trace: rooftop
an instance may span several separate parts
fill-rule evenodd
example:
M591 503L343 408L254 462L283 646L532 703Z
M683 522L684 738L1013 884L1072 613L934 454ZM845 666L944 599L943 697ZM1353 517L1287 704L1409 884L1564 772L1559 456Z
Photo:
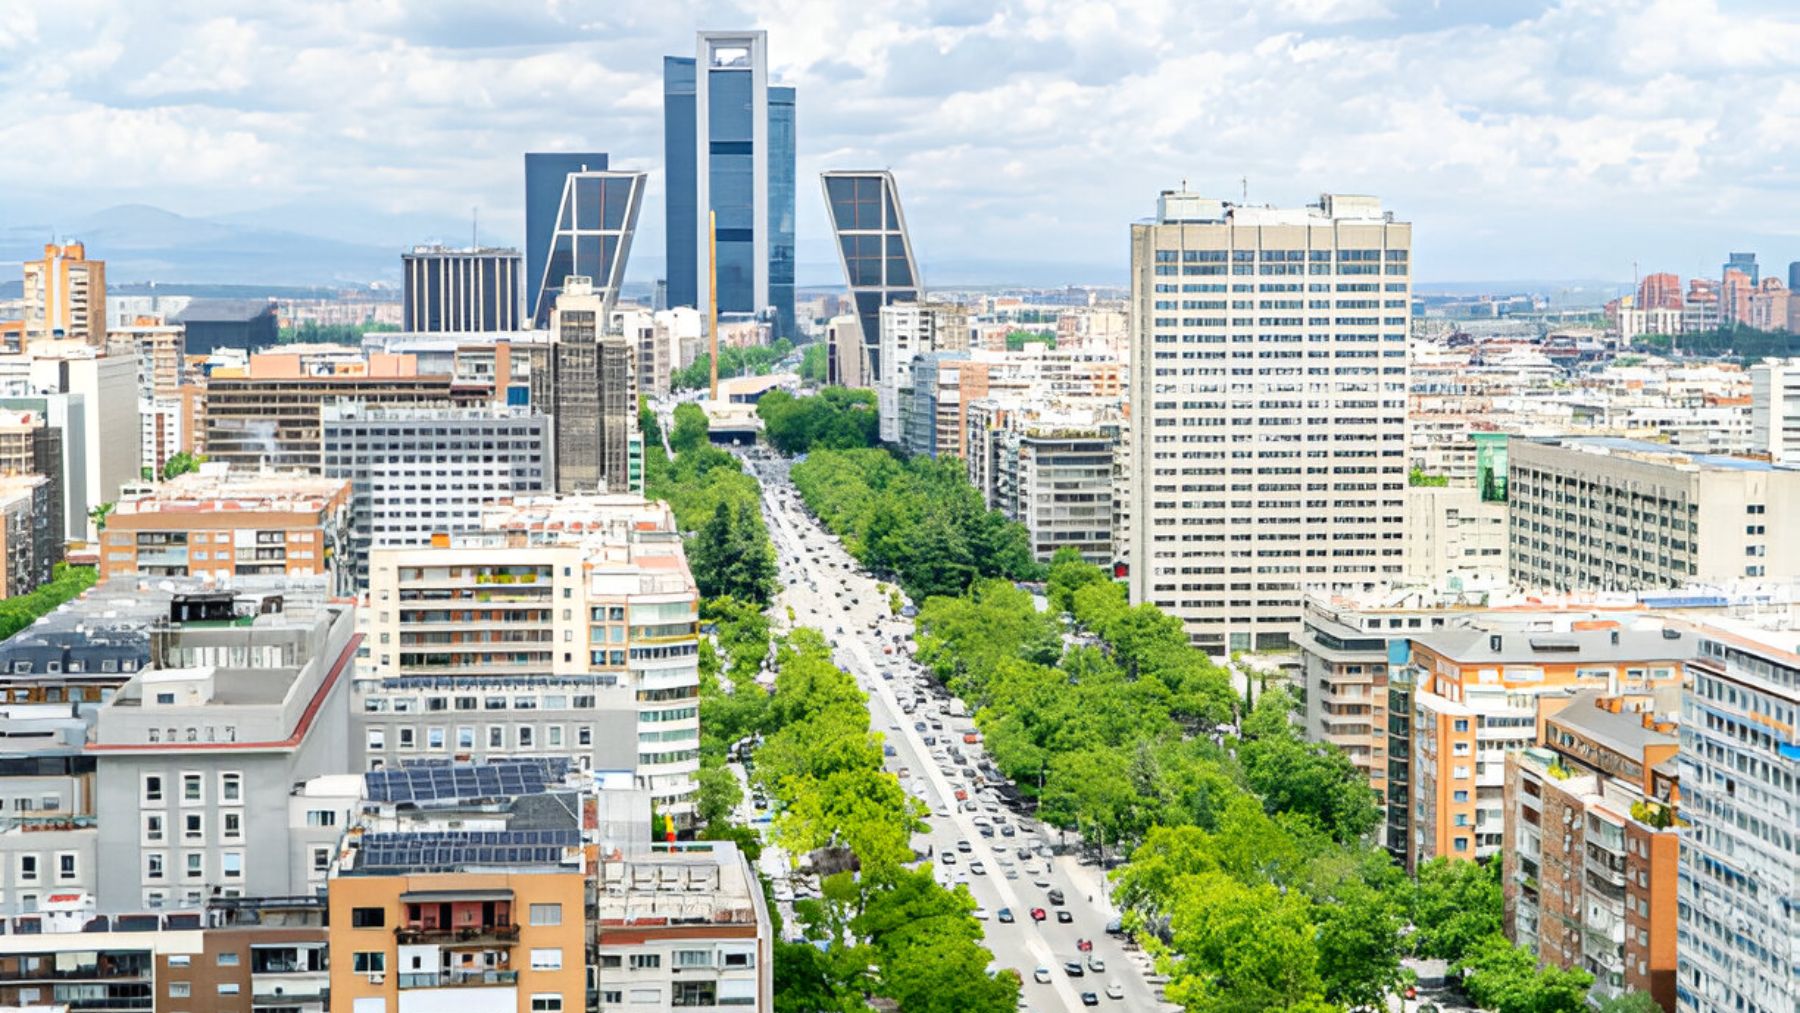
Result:
M319 478L303 472L249 472L204 465L201 471L190 472L162 482L143 497L123 499L117 503L112 519L168 512L226 513L231 512L280 512L315 513L328 509L333 503L347 500L350 480L339 478Z
M1442 628L1408 634L1415 643L1454 661L1466 664L1616 663L1657 660L1679 661L1693 657L1697 650L1693 634L1670 627L1654 629L1586 629L1552 632L1528 631L1493 631L1469 628Z
M1547 725L1565 727L1574 733L1606 746L1625 756L1640 760L1648 747L1679 745L1676 737L1645 726L1643 713L1633 711L1614 711L1600 705L1601 693L1589 690L1576 694L1565 707L1547 718Z
M247 322L265 314L274 315L275 303L258 300L210 299L195 299L175 317L175 322L184 324L199 322Z
M1766 460L1715 454L1693 453L1665 444L1623 437L1601 436L1536 438L1530 442L1611 456L1616 456L1675 466L1689 465L1704 470L1758 471L1765 472L1777 470L1777 466Z

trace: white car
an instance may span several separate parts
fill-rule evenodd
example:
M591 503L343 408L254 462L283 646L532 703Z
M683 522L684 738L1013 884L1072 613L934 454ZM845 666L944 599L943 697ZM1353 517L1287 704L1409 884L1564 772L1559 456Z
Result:
M1115 978L1106 985L1105 993L1109 999L1120 1000L1124 998L1124 991L1121 982Z
M988 911L985 907L979 906L973 910L973 917L979 920L984 921L988 920L990 916Z

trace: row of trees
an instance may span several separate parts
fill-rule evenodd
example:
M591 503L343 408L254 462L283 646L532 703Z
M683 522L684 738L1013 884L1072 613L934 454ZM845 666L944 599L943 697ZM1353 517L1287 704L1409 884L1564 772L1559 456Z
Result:
M826 344L822 342L816 342L803 347L799 373L802 380L810 384L819 385L826 383L828 375L828 367L827 358L829 353Z
M1632 347L1645 349L1661 355L1677 354L1700 357L1728 357L1753 360L1769 357L1787 357L1800 355L1800 335L1782 331L1768 331L1734 324L1709 331L1676 335L1654 334L1639 335L1632 340Z
M1130 850L1132 860L1116 875L1117 897L1130 923L1170 977L1169 998L1195 1011L1329 1010L1379 1006L1402 979L1402 956L1441 957L1466 968L1471 993L1507 1013L1575 1013L1591 980L1581 972L1537 971L1530 955L1512 948L1501 934L1501 894L1494 867L1443 860L1427 864L1413 882L1366 839L1380 817L1367 781L1334 746L1306 741L1290 718L1293 700L1274 688L1248 708L1223 671L1188 646L1179 621L1148 605L1131 606L1105 571L1064 552L1050 566L1047 592L1053 611L1037 612L1028 596L1003 582L979 582L963 597L926 600L918 619L918 657L973 707L995 762L1026 794L1040 797L1039 816L1104 848ZM1055 612L1068 611L1099 643L1064 646Z
M719 349L719 378L766 374L775 364L792 353L794 346L790 340L783 338L766 345L739 346L724 346ZM711 359L710 354L699 357L687 367L673 371L670 384L674 390L703 389L710 385Z
M699 406L685 402L676 408L670 442L676 456L672 461L663 450L659 425L646 407L639 414L645 438L645 486L648 497L668 501L682 530L690 533L686 545L689 565L703 598L726 596L766 606L775 589L776 567L772 545L760 511L760 484L743 470L736 457L709 444L707 419Z
M1024 527L987 508L965 478L959 461L915 457L903 461L884 449L816 450L790 470L791 478L810 509L839 537L852 555L873 572L892 575L915 601L934 595L959 595L974 581L985 576L1027 581L1042 576Z
M96 567L55 564L51 580L26 594L0 600L0 641L8 638L94 585L97 578Z
M790 455L809 453L815 449L848 449L874 446L879 436L875 392L831 386L815 396L796 398L784 391L769 391L759 400L757 411L764 424L764 436L777 450Z
M316 321L304 321L295 326L286 326L279 329L277 339L279 343L330 344L360 344L364 333L395 332L400 331L399 325L368 322L353 324L323 324Z

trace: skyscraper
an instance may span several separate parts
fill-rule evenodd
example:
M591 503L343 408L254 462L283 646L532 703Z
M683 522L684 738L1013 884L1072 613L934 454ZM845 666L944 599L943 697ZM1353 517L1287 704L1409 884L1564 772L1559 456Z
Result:
M777 336L794 334L795 89L768 86L766 36L764 31L713 32L698 32L696 56L664 58L666 202L668 298L670 305L708 309L708 211L716 214L719 311L723 314L756 314L773 308Z
M848 285L860 320L870 373L863 380L873 385L884 375L880 355L879 319L881 306L917 300L919 293L919 276L905 225L894 177L886 170L868 171L832 171L821 174L826 203Z
M549 306L554 305L554 295L547 300L542 299L541 287L550 253L552 237L567 185L567 177L570 173L600 171L608 169L608 155L604 153L525 153L525 173L526 241L524 250L526 318L534 328L546 326ZM546 306L541 317L537 311L541 303Z
M402 255L404 272L403 329L409 332L448 333L472 333L519 330L519 255L516 250L491 248L452 249L441 246L419 246Z
M1193 643L1213 653L1281 646L1300 627L1302 586L1361 591L1393 579L1404 570L1407 342L1410 314L1410 224L1394 221L1374 197L1325 194L1316 205L1298 209L1241 206L1188 193L1164 192L1156 219L1132 225L1130 514L1132 519L1129 584L1132 603L1150 602L1182 619Z
M554 489L560 493L623 492L642 488L642 449L635 402L635 384L631 368L632 350L622 334L607 333L609 299L582 277L572 276L558 296L551 317L551 342L531 369L531 403L554 418Z
M622 171L575 171L564 176L564 188L547 238L548 250L541 277L535 281L538 300L532 311L533 327L547 325L567 277L587 278L593 293L602 299L602 321L616 301L622 284L647 173Z
M1722 277L1726 276L1732 270L1742 271L1749 279L1749 284L1753 287L1761 280L1755 252L1730 252L1727 260L1722 266Z

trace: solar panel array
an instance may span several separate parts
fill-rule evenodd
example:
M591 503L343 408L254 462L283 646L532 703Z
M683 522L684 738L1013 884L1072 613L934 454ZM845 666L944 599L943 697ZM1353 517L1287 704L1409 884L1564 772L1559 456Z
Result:
M436 766L413 766L370 771L365 774L365 795L372 801L397 803L514 797L541 793L561 780L567 768L566 759L510 759L485 763Z
M580 832L574 828L472 832L446 831L411 833L377 833L365 835L361 841L358 867L364 869L426 869L488 864L509 865L555 863L562 859L563 848L580 844Z

